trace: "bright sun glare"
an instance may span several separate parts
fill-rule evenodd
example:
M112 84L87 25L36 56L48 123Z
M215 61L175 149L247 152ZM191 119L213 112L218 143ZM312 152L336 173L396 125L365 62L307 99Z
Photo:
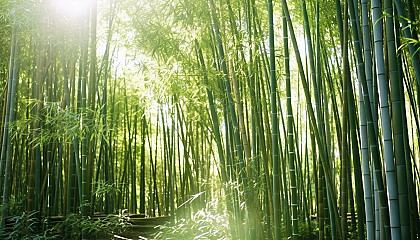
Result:
M92 0L51 0L51 3L53 8L57 13L62 15L64 17L78 18L78 17L82 16L84 12L88 10L90 5L92 2Z

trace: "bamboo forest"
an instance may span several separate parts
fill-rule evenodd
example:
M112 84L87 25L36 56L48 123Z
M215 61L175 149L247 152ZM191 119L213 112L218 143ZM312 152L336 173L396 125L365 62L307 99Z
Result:
M0 237L5 240L43 239L234 239L254 240L265 239L329 239L408 240L420 238L420 22L420 0L0 0L0 146Z

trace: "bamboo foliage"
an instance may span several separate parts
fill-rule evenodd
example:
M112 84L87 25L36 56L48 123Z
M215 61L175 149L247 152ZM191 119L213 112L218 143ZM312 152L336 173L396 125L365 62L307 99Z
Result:
M418 239L418 157L419 153L418 92L420 71L416 44L418 37L415 21L418 8L413 1L388 0L336 1L302 0L288 1L233 0L136 2L107 0L87 3L81 12L69 14L48 1L7 1L0 3L0 22L7 48L0 48L0 85L4 91L0 95L3 112L1 123L0 190L2 194L2 225L22 211L34 214L37 232L50 228L54 216L75 214L86 220L97 213L116 214L125 210L145 216L171 215L173 225L182 222L212 208L227 218L229 239L280 239L285 238L352 239ZM69 224L66 228L66 238L80 228ZM89 231L83 231L82 238L88 238Z

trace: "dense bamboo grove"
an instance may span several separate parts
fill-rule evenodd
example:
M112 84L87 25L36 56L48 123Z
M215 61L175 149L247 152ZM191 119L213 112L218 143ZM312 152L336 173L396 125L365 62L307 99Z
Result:
M99 211L106 214L139 213L148 216L173 216L173 225L203 209L214 209L229 222L228 239L416 239L420 236L419 202L420 180L418 167L420 163L420 72L418 23L420 0L296 0L292 1L226 0L176 0L154 1L110 0L71 1L8 0L0 2L0 78L2 119L0 168L1 230L12 217L28 213L37 221L25 231L43 232L51 228L51 216L77 216L87 220ZM67 234L80 229L70 225L65 230ZM89 237L82 231L83 240Z

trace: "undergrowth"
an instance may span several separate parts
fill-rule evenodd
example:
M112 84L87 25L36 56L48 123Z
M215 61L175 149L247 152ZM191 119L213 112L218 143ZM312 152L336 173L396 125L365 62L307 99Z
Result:
M48 219L39 220L39 213L37 212L28 213L24 212L20 215L14 216L8 219L6 228L0 230L0 238L3 240L30 240L54 240L65 239L72 240L81 239L83 234L83 239L90 239L94 240L99 239L106 239L115 234L123 232L129 225L129 218L124 213L124 211L120 211L120 214L116 215L109 215L104 218L100 219L83 218L78 214L69 214L64 221L54 224L48 223Z

